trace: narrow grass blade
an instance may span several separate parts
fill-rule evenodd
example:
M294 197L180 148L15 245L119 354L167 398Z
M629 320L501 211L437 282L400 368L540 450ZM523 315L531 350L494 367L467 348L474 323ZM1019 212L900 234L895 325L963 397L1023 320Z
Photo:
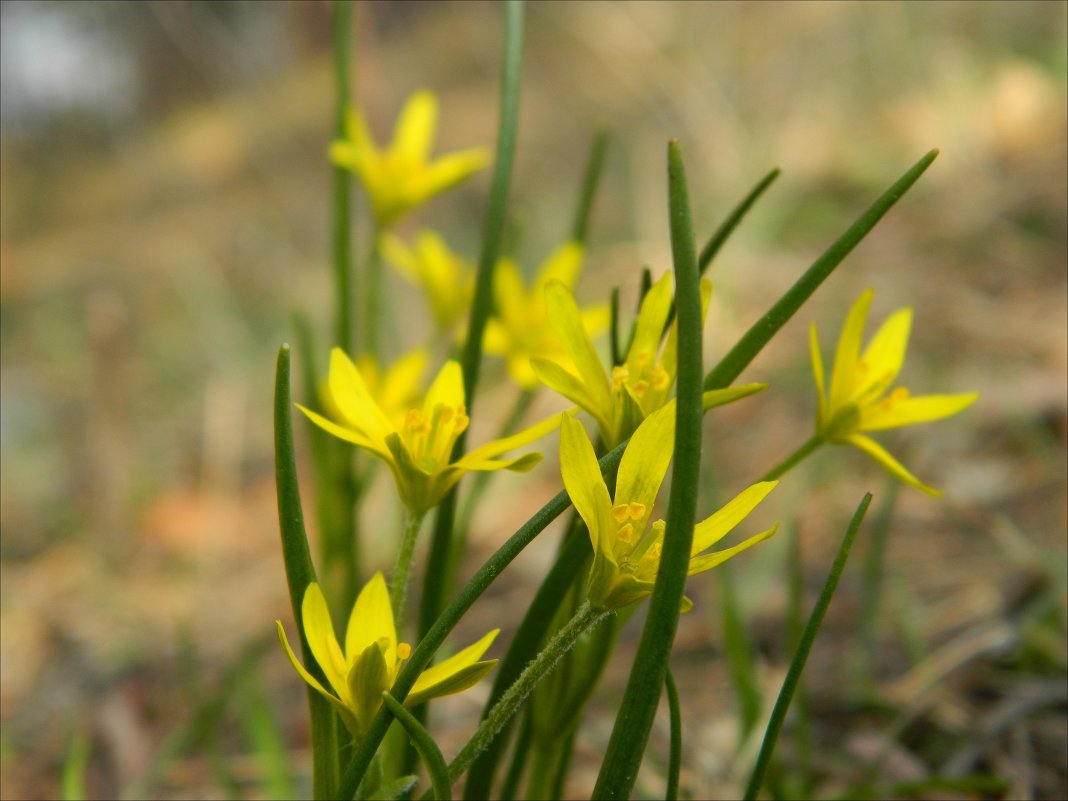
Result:
M681 710L677 686L670 668L668 668L665 677L665 688L668 700L670 728L670 746L667 783L665 797L666 801L675 801L678 797L680 771L681 767L682 745Z
M800 644L795 652L772 712L744 798L748 801L755 799L765 776L779 734L811 649L842 574L855 538L872 499L872 495L868 492L859 504L848 527L822 591L814 607L802 636Z
M861 683L860 692L870 698L875 686L876 677L878 634L878 625L885 578L886 551L894 506L901 484L896 478L890 477L885 498L875 518L863 557L862 568L864 579L861 583L859 634L860 641L858 674Z
M304 593L308 585L316 579L306 534L299 490L292 431L290 384L290 348L284 344L279 351L277 362L274 405L275 463L279 519L284 564L294 620L297 625L304 665L322 683L325 679L309 648L304 632L301 609ZM307 687L313 739L313 793L316 799L332 797L337 780L338 769L335 713L320 694Z
M922 158L876 200L808 269L775 305L745 333L738 342L704 378L705 390L729 386L770 340L833 271L926 170L938 155L938 150L932 150Z
M585 246L588 236L588 228L594 200L606 157L611 137L608 129L600 129L596 133L592 142L573 223L571 235L572 240Z
M398 701L388 691L382 693L384 703L405 729L424 762L433 788L434 797L440 801L451 801L451 787L448 777L447 765L436 743L419 721Z
M678 363L675 452L663 550L643 632L593 795L605 799L627 798L634 784L657 707L676 628L687 575L695 521L700 466L702 409L701 396L702 350L699 278L682 157L677 142L668 144L669 213L678 313Z

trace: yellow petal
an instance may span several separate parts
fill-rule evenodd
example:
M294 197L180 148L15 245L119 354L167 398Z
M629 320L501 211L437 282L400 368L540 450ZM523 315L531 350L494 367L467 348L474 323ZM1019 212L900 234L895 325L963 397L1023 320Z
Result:
M371 451L388 462L392 462L393 458L387 448L372 441L354 429L341 426L299 404L294 404L301 411L315 424L329 433L339 438Z
M912 397L890 403L886 400L867 407L863 410L860 427L862 431L885 430L904 426L929 422L954 415L971 405L978 397L978 392L952 395L932 395Z
M422 672L411 689L411 694L419 694L441 683L454 674L477 663L493 642L499 633L499 629L494 629L476 642L450 657Z
M816 326L814 323L810 325L809 338L813 375L818 394L818 420L822 421L826 418L827 404L825 390L825 374Z
M908 484L932 496L939 497L944 493L936 489L924 484L909 471L880 445L869 437L858 434L847 437L844 441L855 446L866 453L874 459L893 475Z
M619 466L615 498L617 503L640 504L646 509L644 515L633 523L636 532L643 532L650 516L673 453L675 426L675 403L673 399L660 409L647 417L635 431L625 451Z
M383 574L379 570L360 592L355 602L348 621L345 640L345 651L348 661L352 662L372 643L385 640L389 647L395 648L397 640L396 632L389 594Z
M533 288L533 296L538 297L542 296L545 290L552 281L559 281L569 289L573 287L581 268L584 255L584 248L578 243L569 241L556 248L547 258L539 270Z
M582 425L568 415L564 415L561 422L560 445L560 466L564 485L576 509L588 528L595 555L601 551L601 541L609 531L609 515L612 504L598 465L592 445Z
M385 231L380 237L378 246L384 260L390 264L408 280L417 285L421 284L421 278L418 260L415 252L405 244L401 238L390 231Z
M485 444L469 452L464 458L476 461L492 458L500 454L529 444L543 437L557 428L560 424L561 415L554 415L530 426L512 435Z
M423 414L428 420L432 418L435 408L440 404L446 407L454 408L464 404L465 398L462 369L459 363L453 360L449 360L445 363L427 392L423 405Z
M437 159L429 165L422 179L421 195L426 198L439 193L454 186L485 167L489 161L488 152L480 148L474 148L449 154Z
M719 565L751 547L773 536L777 530L777 524L770 529L751 537L739 544L723 550L691 558L688 570L688 575L692 575L709 570Z
M518 267L514 261L510 259L499 260L494 273L494 298L499 318L506 327L524 321L529 314L528 307L531 301L528 297L525 285Z
M665 273L650 289L641 303L635 329L635 334L626 358L626 365L633 375L637 375L645 368L649 367L655 362L672 302L671 273Z
M405 706L416 706L433 698L459 693L475 684L496 667L499 660L491 660L483 662L477 662L461 669L451 674L435 684L427 686L416 692L414 688L405 700Z
M335 347L331 352L329 371L329 384L331 395L335 404L346 420L380 448L384 447L384 438L394 431L394 427L372 396L356 366L344 351Z
M403 107L399 116L391 149L414 162L425 162L429 156L436 132L438 107L436 98L430 91L422 90L410 96Z
M324 697L339 713L350 729L355 721L353 714L341 700L323 688L316 678L310 674L298 660L289 644L281 621L276 620L276 627L279 640L291 663L303 680Z
M905 358L908 343L912 317L912 308L903 308L896 311L882 324L865 349L861 357L866 366L866 373L874 396L888 388L900 372Z
M867 316L873 297L872 290L865 290L853 305L847 317L838 341L829 390L829 403L834 406L840 403L848 402L861 379L858 366L862 339Z
M302 603L301 615L304 633L310 649L329 683L340 698L347 701L347 677L348 666L339 646L325 598L319 585L313 581L306 589Z
M600 409L608 408L611 401L608 379L590 339L583 326L577 306L570 292L564 284L558 281L553 281L546 287L545 294L546 311L554 330L574 364L590 394Z
M697 554L715 544L743 520L762 502L778 483L777 481L755 483L744 490L714 514L697 524L694 533L691 555Z
M381 404L385 409L397 408L412 402L419 395L419 384L430 356L425 349L420 348L409 352L397 360L384 375L379 393Z
M349 106L345 113L345 133L355 152L364 158L377 159L377 149L364 116L356 106Z
M531 358L530 363L535 374L543 384L575 403L595 417L598 423L603 428L608 428L607 410L598 406L596 401L592 394L580 378L574 375L555 362L539 358Z

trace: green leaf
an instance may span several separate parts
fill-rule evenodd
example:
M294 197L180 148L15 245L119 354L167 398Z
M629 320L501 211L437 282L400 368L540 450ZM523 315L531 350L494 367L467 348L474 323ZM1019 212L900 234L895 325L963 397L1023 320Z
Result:
M701 375L702 371L702 321L698 270L682 156L676 142L668 144L669 211L678 316L678 366L676 416L675 453L663 550L646 622L594 792L593 797L606 799L627 798L633 786L646 745L664 681L684 591L696 516L697 488L700 466L702 407Z
M755 799L768 768L775 745L810 652L843 571L855 538L872 499L872 495L868 492L859 504L851 520L820 595L813 609L794 655L772 712L744 798L748 801Z
M595 135L591 146L571 233L572 240L583 245L587 243L588 228L593 202L599 182L611 137L608 129L599 129Z
M84 733L78 733L73 738L66 756L63 762L60 795L63 801L83 801L86 797L85 778L90 751L90 742Z
M682 739L681 720L681 709L677 687L670 668L668 668L665 677L665 687L668 700L670 724L670 746L667 784L665 796L666 801L674 801L678 798L679 780L681 765Z
M316 578L306 534L300 496L292 432L290 385L290 350L287 344L280 348L277 361L274 406L275 464L279 519L284 564L293 614L300 637L301 650L305 667L326 687L326 680L308 645L304 632L301 607L305 590ZM309 686L307 690L312 726L313 748L313 794L316 799L333 797L338 771L335 713L324 698Z

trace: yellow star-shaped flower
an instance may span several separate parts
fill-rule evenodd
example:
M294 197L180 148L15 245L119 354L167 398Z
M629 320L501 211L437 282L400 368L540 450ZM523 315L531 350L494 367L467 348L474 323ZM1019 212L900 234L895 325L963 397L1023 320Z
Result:
M532 285L528 288L516 263L508 258L498 262L494 276L495 315L487 321L484 342L485 352L506 357L509 372L514 381L525 389L532 389L539 381L532 368L532 360L539 359L555 362L568 362L567 350L555 334L544 300L546 287L553 282L558 282L568 288L573 287L582 266L584 248L576 242L567 242L553 251L541 266ZM594 335L606 327L609 319L608 306L601 305L576 312L586 336Z
M304 680L331 703L354 736L359 736L365 730L382 702L382 693L392 687L402 663L411 653L411 645L398 641L389 595L383 575L378 571L359 593L348 620L343 650L338 641L326 601L319 584L308 584L302 603L304 633L311 651L326 678L329 689L325 688L298 660L289 644L281 621L276 621L278 637L293 666ZM426 670L417 679L405 701L405 706L415 706L433 698L460 692L474 685L495 667L499 660L479 661L500 631L495 628L479 640L453 656Z
M344 139L336 140L330 145L329 156L334 163L355 173L361 180L371 200L374 214L380 228L386 228L407 211L422 204L432 196L450 188L484 167L488 162L488 154L483 148L469 149L430 160L430 153L436 131L438 110L437 97L429 91L421 90L411 96L402 109L391 144L382 150L377 147L360 110L352 107L347 112Z
M880 445L862 432L885 430L937 420L956 414L972 404L979 393L913 396L903 387L891 388L903 365L911 326L912 310L906 307L896 310L881 325L862 352L861 347L867 317L874 294L870 289L859 297L849 312L838 342L829 387L826 382L818 337L815 325L810 328L810 345L814 377L819 396L816 427L818 436L824 441L851 444L869 455L899 479L931 495L942 495L939 491L922 483Z
M458 323L465 319L469 311L474 291L475 269L459 256L450 250L442 238L431 230L420 231L411 247L394 234L388 233L381 239L382 254L404 277L424 291L439 331L447 333L454 331Z
M650 524L653 508L673 452L676 404L672 401L646 418L633 435L620 462L613 500L601 475L592 445L581 424L567 415L561 422L560 461L564 486L589 532L594 555L588 586L589 602L597 609L620 609L651 594L660 562L665 526L663 519ZM702 553L723 538L768 495L778 482L772 481L751 485L713 515L695 526L688 575L693 575L715 567L774 534L777 526L721 551ZM693 605L684 597L683 612Z
M332 351L328 378L330 395L337 415L334 421L297 404L299 408L317 425L332 434L371 452L386 462L393 475L402 501L411 512L420 515L433 508L464 474L470 471L490 471L502 469L525 472L541 461L541 454L531 453L509 459L496 459L502 453L528 444L556 428L559 419L555 416L508 437L490 442L469 452L454 463L449 461L457 438L468 427L461 367L456 361L448 361L431 384L420 407L406 409L402 422L396 422L373 397L360 371L343 351L336 348Z

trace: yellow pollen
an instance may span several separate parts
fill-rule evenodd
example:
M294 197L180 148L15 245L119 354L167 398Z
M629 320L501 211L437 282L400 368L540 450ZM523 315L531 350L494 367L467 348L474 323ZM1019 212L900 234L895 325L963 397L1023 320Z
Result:
M649 361L651 356L651 352L647 348L643 348L637 353L636 358L636 362L639 366L643 366Z
M628 523L617 530L617 539L624 543L629 543L632 541L634 532L632 524Z
M452 421L455 414L454 410L449 407L443 407L440 413L440 420L442 424L447 424Z
M904 387L897 387L890 393L889 399L894 402L899 402L909 398L909 391Z
M396 651L398 659L405 660L409 658L411 651L411 646L407 643L398 643Z
M628 512L631 519L639 520L643 517L646 511L645 505L637 502L633 502L628 505Z
M460 413L459 412L454 423L454 432L458 435L467 429L470 421L466 414Z
M629 377L629 370L625 367L621 366L617 366L612 368L612 385L614 390L619 390Z
M617 522L622 523L629 519L630 513L628 504L620 504L613 507L612 512L613 517Z
M647 381L643 380L639 380L634 384L633 389L635 394L639 396L643 395L647 390L649 385Z
M429 429L429 423L418 409L411 409L406 413L405 422L405 428L414 433L426 433Z

